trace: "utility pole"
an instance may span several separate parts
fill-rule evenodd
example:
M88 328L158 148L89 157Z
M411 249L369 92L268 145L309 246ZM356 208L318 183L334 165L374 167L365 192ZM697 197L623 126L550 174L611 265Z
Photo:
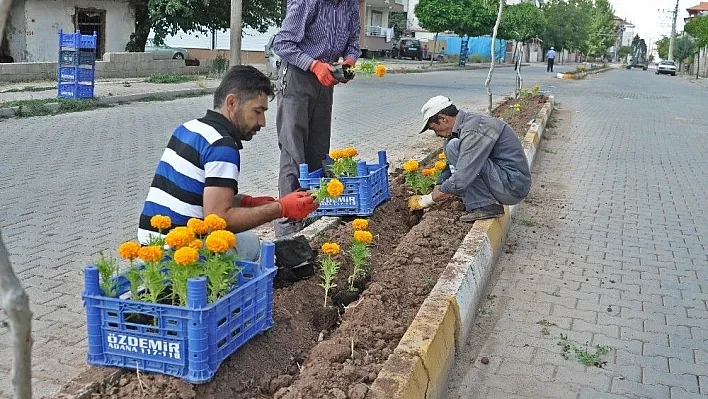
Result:
M230 30L230 66L232 67L237 65L241 65L242 20L242 0L231 0Z
M679 4L679 0L676 0L676 3L672 18L672 26L669 47L668 61L674 61L673 52L676 32L676 23L678 11Z

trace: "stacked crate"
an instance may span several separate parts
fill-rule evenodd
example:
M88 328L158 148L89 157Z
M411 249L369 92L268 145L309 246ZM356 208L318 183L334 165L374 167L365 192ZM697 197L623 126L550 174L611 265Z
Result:
M96 32L92 35L82 35L79 30L74 33L64 33L61 29L59 32L59 55L57 76L58 82L58 97L79 99L94 98L95 67L97 38Z

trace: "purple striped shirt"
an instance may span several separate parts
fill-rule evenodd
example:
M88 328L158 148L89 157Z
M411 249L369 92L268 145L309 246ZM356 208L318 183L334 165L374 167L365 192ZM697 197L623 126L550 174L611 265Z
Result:
M272 50L285 61L303 70L307 71L314 60L330 63L339 61L340 57L351 57L357 60L361 54L359 47L358 37L360 32L360 21L358 0L288 0L287 13L280 30L273 41Z

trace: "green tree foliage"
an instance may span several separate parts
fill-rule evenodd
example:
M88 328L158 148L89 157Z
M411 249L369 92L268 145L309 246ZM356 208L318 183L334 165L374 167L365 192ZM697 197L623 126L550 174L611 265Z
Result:
M618 55L620 59L624 60L631 52L631 46L622 46L618 51Z
M613 10L608 0L550 0L543 5L542 10L547 22L547 27L541 37L546 48L553 46L558 49L579 50L584 54L594 56L600 56L605 54L607 50L616 41L616 30L613 20Z
M617 30L614 21L614 10L608 0L596 0L591 12L586 42L587 55L593 57L600 57L606 55L608 49L616 42L617 34Z
M670 44L670 38L666 36L662 36L662 38L658 40L655 44L656 44L658 54L660 59L668 59L669 48ZM635 36L635 39L639 37Z
M688 33L693 37L698 48L703 48L708 46L708 16L704 16L693 19L686 24L684 29Z
M404 12L393 12L389 14L389 28L394 28L394 37L401 37L408 27L407 14Z
M674 59L679 62L679 66L689 58L689 57L693 56L696 51L696 47L695 42L691 37L685 36L675 38L674 49Z
M147 5L136 5L136 33L131 36L131 40L126 47L129 51L143 51L147 37L146 31L154 30L155 34L154 40L156 44L161 44L166 36L176 33L181 30L186 32L193 31L204 33L214 30L222 30L230 27L230 0L148 0ZM243 0L243 25L264 32L268 27L280 23L284 15L284 2L280 0Z
M466 15L463 0L420 0L415 7L414 12L418 20L421 27L427 31L436 33L448 31L455 31L460 25L464 15Z
M478 37L491 35L495 24L499 5L499 0L462 0L463 13L461 14L456 26L452 30L459 35L463 37Z
M541 36L545 31L547 24L546 20L541 10L531 3L522 3L514 5L508 6L504 9L500 26L499 38L521 42L526 42L534 38Z

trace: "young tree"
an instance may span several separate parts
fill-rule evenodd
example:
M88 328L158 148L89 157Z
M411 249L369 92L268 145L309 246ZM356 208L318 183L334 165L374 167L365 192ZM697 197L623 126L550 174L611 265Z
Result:
M576 26L573 21L572 10L571 6L564 0L551 0L543 4L542 10L547 23L547 27L541 36L545 50L553 46L557 50L572 49L572 39Z
M541 11L534 4L528 3L521 3L519 4L507 6L504 10L499 28L499 37L508 40L514 40L516 43L514 53L516 57L517 51L521 51L521 46L528 41L541 35L544 31L546 27L546 21ZM520 61L516 68L517 74L515 94L517 98L522 87L521 66Z
M656 44L658 54L660 59L668 59L669 47L670 42L670 38L665 36L661 36L663 37L657 41ZM638 36L635 36L635 38L633 41L633 45L635 40L638 41Z
M586 42L587 55L591 57L600 57L606 55L608 49L615 43L617 30L614 21L614 11L612 6L608 0L596 0L590 16Z
M462 37L479 37L489 35L492 31L496 20L498 4L498 0L462 0L463 12L458 20L458 24L453 30Z
M448 31L454 31L460 26L462 17L465 13L463 0L420 0L415 7L414 12L422 28L428 31L436 33L432 51L436 50L438 33ZM432 65L434 57L431 55L430 65Z
M491 45L491 56L492 60L488 74L485 83L486 92L488 97L488 101L487 114L490 115L492 114L493 101L491 88L490 85L495 67L496 63L496 58L495 45L497 37L499 27L505 3L505 0L499 0L499 5L498 12L494 27L493 29Z
M678 60L679 64L678 70L682 69L683 62L684 62L696 52L696 48L694 40L692 38L685 36L675 38L674 49L674 58Z
M402 36L407 29L408 25L407 14L404 12L393 12L389 14L389 28L394 28L394 37L398 37Z

